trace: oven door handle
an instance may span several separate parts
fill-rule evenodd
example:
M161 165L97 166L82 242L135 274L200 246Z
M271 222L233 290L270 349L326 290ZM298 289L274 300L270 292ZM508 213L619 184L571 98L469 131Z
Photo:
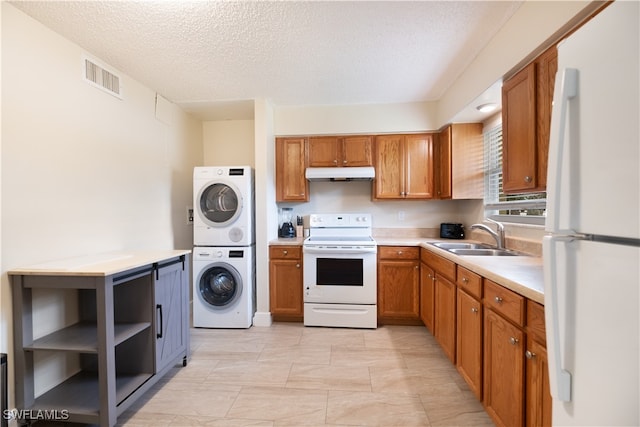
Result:
M327 246L325 247L313 247L303 246L303 253L314 254L358 254L360 253L365 254L376 253L377 251L377 246L353 247Z

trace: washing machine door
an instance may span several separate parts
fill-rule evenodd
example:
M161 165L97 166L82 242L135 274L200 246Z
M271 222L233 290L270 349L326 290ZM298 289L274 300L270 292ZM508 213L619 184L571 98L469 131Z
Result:
M205 223L214 227L224 227L234 222L241 212L242 206L242 196L239 190L231 183L219 182L213 182L206 185L199 194L198 212Z
M242 293L242 280L240 275L234 267L225 263L219 263L208 267L200 276L198 289L202 300L214 308L223 309L227 307L232 306Z

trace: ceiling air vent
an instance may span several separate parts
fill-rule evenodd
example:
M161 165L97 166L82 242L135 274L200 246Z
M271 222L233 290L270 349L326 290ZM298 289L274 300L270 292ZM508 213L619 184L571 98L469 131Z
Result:
M119 76L99 65L95 62L85 57L83 58L84 72L84 79L90 84L118 98L122 99L120 80L121 80Z

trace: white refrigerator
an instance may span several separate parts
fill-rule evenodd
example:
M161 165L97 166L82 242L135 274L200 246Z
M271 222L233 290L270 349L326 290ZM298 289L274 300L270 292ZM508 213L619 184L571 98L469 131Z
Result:
M552 113L548 173L546 234L543 241L545 308L550 381L553 401L552 418L554 426L589 426L640 425L639 367L640 303L640 135L639 1L615 1L558 46L558 65Z

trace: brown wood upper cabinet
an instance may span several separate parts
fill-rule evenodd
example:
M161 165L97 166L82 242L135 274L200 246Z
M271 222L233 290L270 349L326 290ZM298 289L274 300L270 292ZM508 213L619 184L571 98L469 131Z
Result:
M505 193L526 193L546 190L546 177L551 110L557 62L557 50L555 44L523 69L504 82L502 90L503 150L503 189Z
M484 195L484 167L483 162L484 144L482 131L484 126L480 123L449 124L439 132L434 151L436 167L435 186L435 197L439 199L482 199Z
M433 142L433 134L406 134L404 135L381 135L376 137L375 148L375 159L376 177L374 181L374 199L434 199Z
M344 166L348 167L363 166L372 166L372 150L373 140L371 136L346 136L342 137L330 136L319 136L315 137L310 137L308 143L308 159L310 167L331 167Z
M276 138L276 201L280 202L295 201L309 201L309 184L305 177L305 169L307 164L306 149L306 138Z

